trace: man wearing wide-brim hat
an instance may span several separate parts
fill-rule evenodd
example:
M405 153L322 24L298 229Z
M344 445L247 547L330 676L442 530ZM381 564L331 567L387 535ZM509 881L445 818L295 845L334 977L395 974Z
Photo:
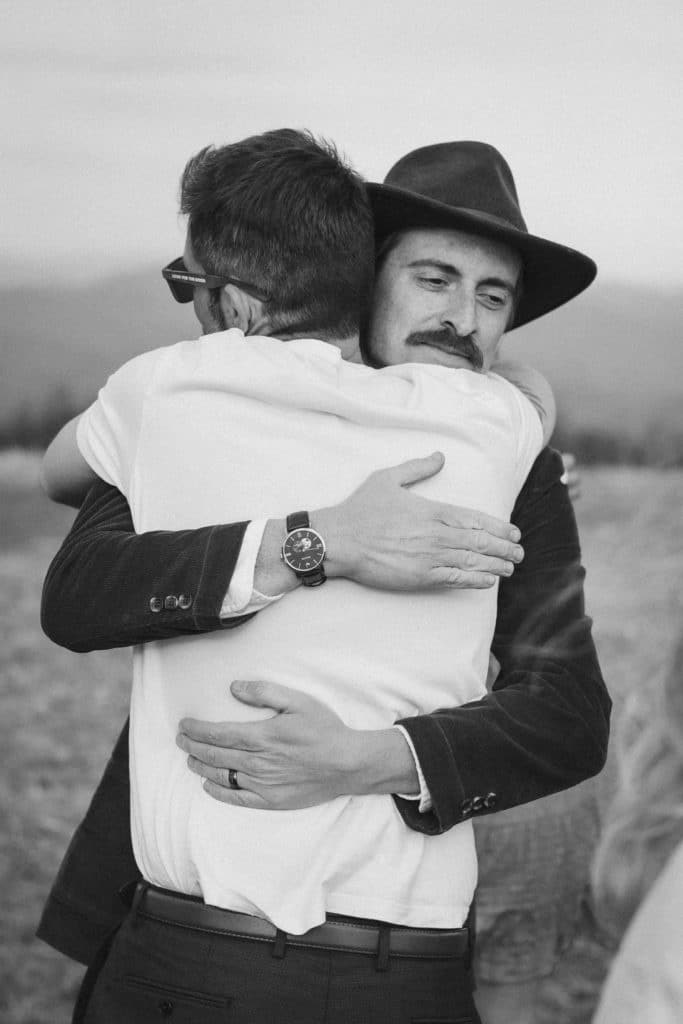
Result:
M531 1017L542 979L551 975L582 921L581 907L589 877L590 861L597 836L597 814L592 792L583 787L539 804L474 819L479 859L478 917L479 931L475 962L480 1010L490 1024ZM534 320L581 293L593 280L596 270L592 261L577 251L530 234L523 219L512 174L505 160L494 148L475 141L432 145L408 154L393 167L382 184L369 185L378 239L378 271L402 239L452 231L510 246L523 260L508 331ZM387 310L375 302L375 336L389 329Z
M560 460L545 451L534 466L512 515L527 542L525 562L501 587L494 651L502 667L494 693L465 707L405 719L400 723L417 757L396 729L374 731L362 760L364 768L338 760L339 751L347 751L349 731L343 723L321 730L315 701L289 691L288 712L267 726L269 740L259 737L266 771L270 747L280 767L281 786L260 786L258 770L240 771L241 725L212 729L210 757L201 725L185 731L195 757L215 796L242 806L293 807L328 800L331 793L415 793L422 769L422 801L397 799L397 808L409 826L429 836L470 818L529 801L575 783L599 770L605 757L609 706L583 610L579 556L572 513L560 480ZM394 335L410 355L420 345L420 359L471 370L488 370L494 363L504 330L544 314L588 286L596 271L588 257L529 235L522 221L509 168L494 149L476 143L455 143L420 150L401 161L382 186L370 186L382 258L377 280L378 303L390 294L419 296L420 301L404 302L392 320ZM405 588L406 537L393 533L388 489L367 512L366 524L375 519L377 529L330 531L327 546L352 567L347 575L371 586ZM118 605L127 585L125 643L150 640L149 618L132 623L130 611L141 603L124 580L115 600ZM161 590L172 569L158 553L145 556L142 542L137 549L138 578L154 578ZM124 634L113 635L117 612L105 594L95 615L107 613L107 629L99 628L98 643L107 632L120 645ZM168 637L192 628L192 617L178 608L166 621ZM374 314L366 345L381 364L381 321ZM220 601L213 616L204 615L200 631L221 626ZM220 574L218 551L210 558L191 562ZM182 590L198 594L201 581L189 578ZM548 260L564 281L551 285ZM247 724L252 744L263 726ZM259 700L268 703L268 684L259 688ZM152 625L155 640L164 627L158 618ZM418 576L412 585L424 588L430 584ZM108 799L106 779L97 799ZM79 558L71 545L71 572ZM111 874L119 877L128 865L120 864ZM223 590L235 564L222 575ZM263 591L257 569L253 588ZM283 739L277 739L278 723L283 722ZM91 572L95 561L89 546Z
M451 229L504 243L520 254L523 265L523 290L508 330L521 326L564 304L589 286L596 274L596 266L590 258L575 250L529 233L520 209L515 184L509 166L495 148L483 143L466 141L432 145L413 151L397 162L387 175L383 184L368 185L375 220L377 237L382 240L393 232L421 228Z

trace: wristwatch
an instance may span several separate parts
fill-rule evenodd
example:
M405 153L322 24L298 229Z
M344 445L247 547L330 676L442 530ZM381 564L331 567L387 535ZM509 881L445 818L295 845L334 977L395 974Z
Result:
M287 535L281 548L281 558L301 581L304 586L321 586L326 580L323 564L326 552L324 540L319 533L311 528L308 512L303 511L290 514L286 519Z

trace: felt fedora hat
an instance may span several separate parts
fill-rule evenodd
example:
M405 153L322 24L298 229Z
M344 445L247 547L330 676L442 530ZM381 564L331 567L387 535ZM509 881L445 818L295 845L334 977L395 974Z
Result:
M522 294L510 330L550 312L575 297L593 281L597 271L595 262L580 252L529 233L521 212L513 176L507 163L494 147L480 142L461 141L432 145L415 150L398 161L388 173L383 184L368 183L368 191L374 215L378 244L392 232L428 227L454 229L506 243L521 255L523 262Z

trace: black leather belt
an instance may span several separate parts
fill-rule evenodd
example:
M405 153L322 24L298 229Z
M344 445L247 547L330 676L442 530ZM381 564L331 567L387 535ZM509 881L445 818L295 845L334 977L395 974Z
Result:
M346 951L377 956L378 948L384 946L386 955L409 958L452 959L467 957L469 949L469 932L466 927L453 929L433 929L411 928L331 915L326 922L301 935L285 934L268 921L264 919L211 906L197 898L169 892L140 882L133 901L135 911L145 917L181 927L258 941L277 942L284 940L288 947Z

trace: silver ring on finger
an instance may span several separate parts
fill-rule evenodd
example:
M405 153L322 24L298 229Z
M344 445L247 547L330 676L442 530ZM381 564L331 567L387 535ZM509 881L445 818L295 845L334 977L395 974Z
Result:
M239 784L237 780L237 771L232 768L228 770L228 782L231 789L238 790L242 788Z

